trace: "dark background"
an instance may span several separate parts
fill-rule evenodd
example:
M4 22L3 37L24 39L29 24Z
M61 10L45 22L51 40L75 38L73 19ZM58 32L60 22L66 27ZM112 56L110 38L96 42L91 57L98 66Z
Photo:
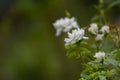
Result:
M55 35L55 30L53 26L52 25L54 21L62 17L65 17L65 10L69 11L72 15L72 16L76 17L78 22L80 25L80 27L85 26L89 24L91 19L97 12L94 6L98 4L98 0L46 0L0 0L0 80L78 80L82 68L80 64L80 60L78 59L71 59L67 58L66 53L66 51L64 47L64 38L63 36L57 37ZM119 25L120 10L120 6L115 6L109 15L110 19L112 24L116 21ZM106 0L107 2L112 1L110 0Z

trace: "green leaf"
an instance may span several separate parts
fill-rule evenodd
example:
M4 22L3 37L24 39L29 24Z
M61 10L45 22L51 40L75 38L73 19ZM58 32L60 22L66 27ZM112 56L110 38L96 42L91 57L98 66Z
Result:
M95 72L91 73L88 77L87 76L88 80L92 80L96 78L97 80L99 73L100 72Z
M78 46L76 44L72 44L72 45L65 46L66 49L76 48Z
M105 76L101 76L100 74L99 79L102 80L107 80Z
M80 54L73 49L69 50L68 50L66 55L67 55L68 58L79 58L80 56Z
M70 18L71 16L71 14L66 10L65 12L67 17Z
M112 2L108 7L108 9L110 9L115 6L120 4L120 0L119 0Z
M112 41L108 40L104 40L102 44L101 50L105 52L109 52L108 53L112 51L116 48L115 45L116 44Z
M80 44L83 45L87 45L89 44L85 41L81 41Z
M94 16L91 20L91 22L95 22L99 20L99 16L98 15Z
M81 49L80 47L80 52L83 54L88 54L92 52L88 49L83 47Z

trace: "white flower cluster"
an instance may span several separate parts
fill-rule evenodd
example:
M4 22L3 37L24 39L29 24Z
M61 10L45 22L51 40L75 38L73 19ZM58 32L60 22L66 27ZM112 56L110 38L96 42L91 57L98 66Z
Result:
M86 32L82 29L78 29L80 28L73 30L72 29L72 33L68 32L68 38L65 38L64 42L65 41L66 42L65 46L76 43L77 42L80 40L84 39L88 39L88 37L84 37L84 32Z
M100 31L104 34L107 33L109 33L110 29L109 31L109 26L106 26L106 25L102 27Z
M102 61L100 60L104 59L105 55L105 53L100 51L96 53L94 57L97 59L95 60Z
M62 31L64 32L68 32L73 28L78 28L79 27L77 22L76 22L74 17L70 18L64 17L66 18L62 18L53 23L53 25L56 30L56 36L60 36Z
M97 34L97 36L95 38L96 42L97 41L103 40L104 35L102 34Z
M66 18L62 18L58 20L54 23L53 24L53 25L56 30L56 36L59 36L63 30L63 32L68 32L68 37L69 38L65 38L65 41L64 39L65 43L65 46L72 44L74 44L79 41L83 39L88 39L88 37L84 37L85 31L84 30L79 28L78 23L76 22L74 17L70 18L64 17ZM71 31L73 32L71 33L69 32L73 27L75 29Z
M99 30L98 25L95 23L90 24L90 27L88 29L88 31L92 34L96 35L96 36L95 40L98 41L103 40L104 34L109 33L110 29L109 31L109 26L105 25ZM97 33L100 31L103 33L101 34Z
M96 23L94 23L90 24L90 27L88 29L88 31L95 35L98 33L98 27Z

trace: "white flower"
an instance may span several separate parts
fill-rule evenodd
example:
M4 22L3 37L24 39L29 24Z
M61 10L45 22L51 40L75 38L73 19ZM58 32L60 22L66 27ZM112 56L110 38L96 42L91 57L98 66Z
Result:
M103 58L104 60L105 54L105 53L100 51L96 53L94 57L98 60L101 61Z
M58 20L54 23L53 24L53 25L56 30L56 36L59 36L63 30L63 32L68 32L73 28L78 28L79 27L77 23L78 22L76 22L74 17L70 18L64 17L66 18L62 18Z
M94 39L97 41L103 40L104 34L97 34L96 38Z
M106 25L102 27L100 31L102 31L104 33L109 33L110 29L109 31L109 26L106 26Z
M64 20L63 25L64 28L63 31L66 32L70 31L71 28L78 28L79 27L76 21L75 22L75 18L73 17L70 19L66 17Z
M65 40L66 44L65 42L65 46L76 43L77 42L80 40L84 39L88 39L88 37L84 37L84 30L82 29L77 28L79 29L72 30L72 33L68 32L68 38L65 38L64 42Z
M60 35L62 30L63 30L63 25L64 19L62 18L58 20L54 23L53 24L53 25L56 30L56 36L59 36Z
M96 23L94 23L90 24L90 27L88 29L88 31L95 35L98 33L98 27Z

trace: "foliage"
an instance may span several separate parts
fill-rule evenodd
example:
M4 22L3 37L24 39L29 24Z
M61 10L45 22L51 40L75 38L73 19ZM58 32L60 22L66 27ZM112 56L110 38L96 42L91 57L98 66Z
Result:
M99 4L97 5L95 5L95 7L98 12L98 14L94 16L91 20L92 24L90 24L90 27L87 27L83 28L87 30L84 30L88 33L87 37L89 37L89 39L88 40L84 40L84 36L82 36L82 40L80 36L85 34L80 33L82 34L79 36L78 37L77 32L73 36L68 30L68 33L69 39L68 39L64 41L69 43L70 44L64 47L67 49L67 56L71 58L76 58L81 60L83 68L83 70L80 75L80 79L78 80L120 80L119 78L120 74L120 53L120 29L117 25L113 24L110 24L109 17L108 19L107 13L115 6L119 4L120 4L120 1L118 0L112 0L108 2L108 4L105 3L107 2L103 0L99 0ZM70 18L71 16L69 12L67 10L66 12L66 16ZM75 32L76 29L72 31ZM68 24L67 21L66 24ZM79 41L76 40L79 39ZM74 43L74 44L72 43L73 41ZM68 27L67 25L66 27ZM91 26L91 30L90 28ZM95 58L97 59L94 59Z

